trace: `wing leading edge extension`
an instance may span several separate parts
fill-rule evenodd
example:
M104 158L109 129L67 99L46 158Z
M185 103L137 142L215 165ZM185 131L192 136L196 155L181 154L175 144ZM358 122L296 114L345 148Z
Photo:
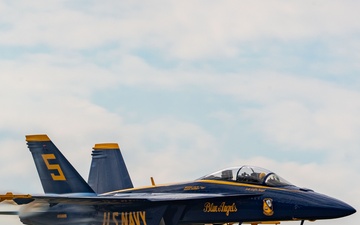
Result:
M204 194L172 193L132 193L130 194L119 194L112 196L83 196L71 194L64 194L60 195L52 194L38 195L34 195L26 199L22 198L21 199L15 198L13 200L19 204L25 204L35 200L40 200L45 201L52 204L60 203L69 204L92 205L117 205L121 204L125 207L129 206L130 203L133 206L144 204L161 203L168 205L170 205L173 203L188 203L193 201L210 200L214 199L219 200L238 199L255 197L263 194L252 193L254 194Z

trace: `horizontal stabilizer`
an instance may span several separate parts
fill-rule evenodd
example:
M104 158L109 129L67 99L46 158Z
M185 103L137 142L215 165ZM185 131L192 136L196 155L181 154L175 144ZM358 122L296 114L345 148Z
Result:
M17 215L20 213L17 211L0 211L0 215Z
M12 192L8 192L4 195L0 195L0 202L2 202L6 200L14 200L15 198L18 199L30 199L32 196L28 194L24 195L22 194L13 194Z

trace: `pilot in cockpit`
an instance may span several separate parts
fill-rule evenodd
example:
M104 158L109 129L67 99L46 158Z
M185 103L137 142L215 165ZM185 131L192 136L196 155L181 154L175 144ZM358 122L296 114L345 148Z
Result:
M231 170L226 170L222 171L221 175L221 179L224 180L233 180L233 175Z
M254 172L250 174L245 172L244 172L238 176L237 181L246 183L261 184L263 183L263 180L266 174L264 173L258 173Z

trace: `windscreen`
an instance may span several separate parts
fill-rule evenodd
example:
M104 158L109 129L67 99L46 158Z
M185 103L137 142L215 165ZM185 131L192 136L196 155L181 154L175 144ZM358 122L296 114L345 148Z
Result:
M271 171L262 168L251 166L243 166L241 167L236 167L224 169L205 176L198 179L201 180L213 180L230 181L249 184L253 184L270 186L274 187L283 186L288 186L292 185L292 184Z

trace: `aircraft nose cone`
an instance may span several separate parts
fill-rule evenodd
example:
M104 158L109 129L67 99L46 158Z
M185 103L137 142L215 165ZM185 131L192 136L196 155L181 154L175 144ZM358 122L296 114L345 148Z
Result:
M295 207L295 218L312 219L314 220L319 219L330 219L348 216L356 212L356 210L351 206L339 200L320 194L312 192L314 193L308 193L304 196L303 200L303 204Z
M351 206L341 201L334 199L332 200L334 201L330 201L331 206L324 207L324 210L328 212L330 214L335 217L344 217L352 214L356 212L356 210Z

